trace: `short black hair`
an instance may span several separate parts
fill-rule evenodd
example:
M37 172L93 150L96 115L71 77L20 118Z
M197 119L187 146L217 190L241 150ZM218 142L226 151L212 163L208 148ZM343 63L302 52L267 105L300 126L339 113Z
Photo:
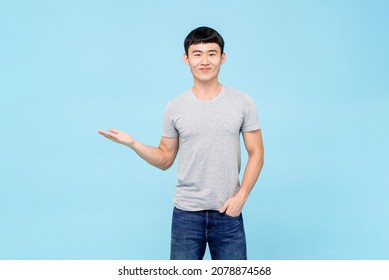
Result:
M223 53L224 49L224 41L221 35L215 30L209 27L203 26L195 29L190 32L185 39L184 43L184 47L186 55L188 55L188 50L191 45L194 45L204 43L217 43L221 49L221 53Z

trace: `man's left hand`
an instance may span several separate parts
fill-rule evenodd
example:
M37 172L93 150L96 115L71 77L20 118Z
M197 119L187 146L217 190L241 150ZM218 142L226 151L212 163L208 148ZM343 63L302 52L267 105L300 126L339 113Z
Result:
M224 213L229 216L234 217L235 217L239 216L243 208L245 201L246 201L243 196L238 193L233 197L227 200L224 204L219 210L220 213Z

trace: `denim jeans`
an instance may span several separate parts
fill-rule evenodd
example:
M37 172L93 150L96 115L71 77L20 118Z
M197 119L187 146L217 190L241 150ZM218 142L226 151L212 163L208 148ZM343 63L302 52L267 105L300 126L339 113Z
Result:
M192 212L180 210L175 207L173 211L171 242L171 249L170 260L202 260L205 253L207 244L208 244L211 257L214 260L246 260L247 258L245 233L244 228L242 214L237 217L231 217L218 211L209 210Z

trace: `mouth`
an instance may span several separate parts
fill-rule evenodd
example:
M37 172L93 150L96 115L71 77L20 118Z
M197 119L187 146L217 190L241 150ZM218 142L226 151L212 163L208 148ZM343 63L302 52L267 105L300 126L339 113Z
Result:
M213 68L207 67L202 67L204 68L199 68L199 71L203 72L207 72L211 70Z

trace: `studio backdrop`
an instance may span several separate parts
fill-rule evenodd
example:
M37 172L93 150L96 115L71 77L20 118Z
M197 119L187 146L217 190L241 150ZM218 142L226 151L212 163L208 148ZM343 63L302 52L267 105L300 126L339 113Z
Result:
M18 0L10 1L0 0L0 259L169 259L170 231L177 165L164 172L148 165L129 149L106 140L96 130L114 127L132 134L134 138L149 145L158 145L162 131L162 115L167 102L192 86L192 75L182 60L184 37L194 28L205 25L218 30L225 39L227 59L221 70L220 80L224 85L239 89L252 96L258 110L265 147L265 165L244 209L249 259L389 259L389 147L388 113L389 103L389 22L387 1L286 1L220 1L156 1ZM243 164L246 157L243 149Z

